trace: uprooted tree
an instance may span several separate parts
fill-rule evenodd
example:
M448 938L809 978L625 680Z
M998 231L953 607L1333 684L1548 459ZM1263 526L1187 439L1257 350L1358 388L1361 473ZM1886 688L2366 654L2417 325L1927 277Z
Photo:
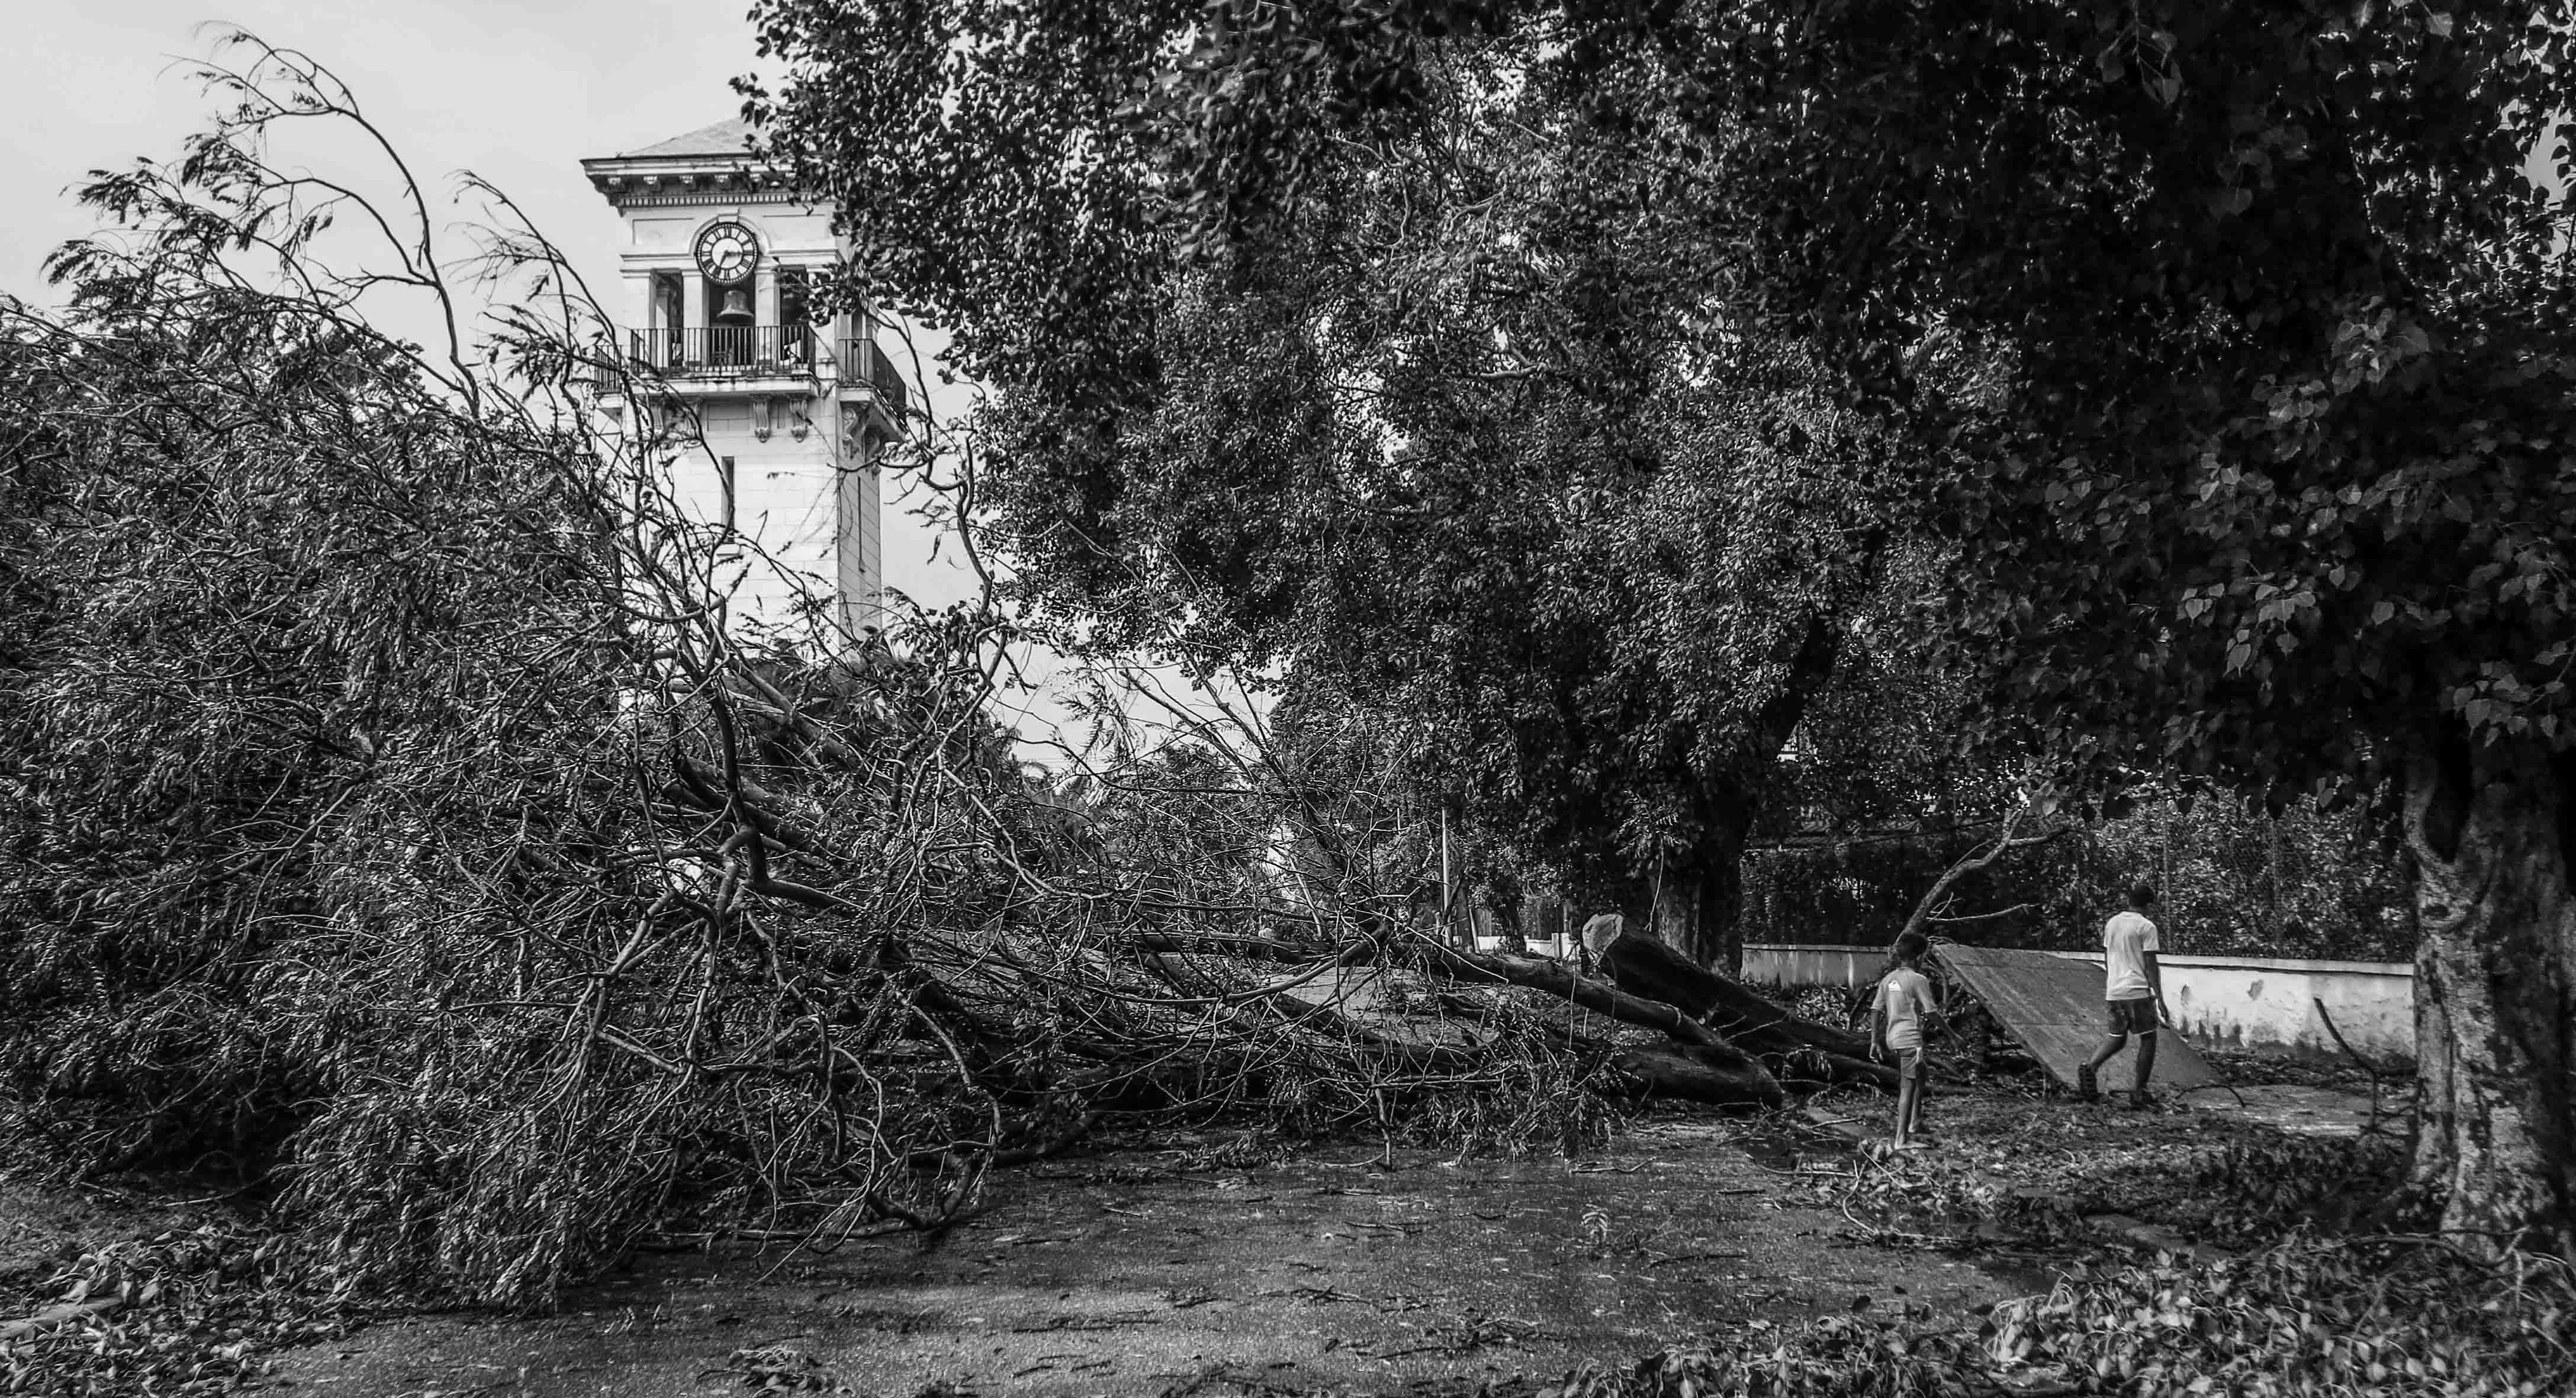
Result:
M1034 777L988 714L1010 636L989 606L911 618L879 638L833 634L818 615L800 645L751 651L722 624L723 574L740 548L674 505L661 463L695 444L684 411L618 359L576 277L499 199L487 267L508 286L480 340L423 194L400 169L383 204L281 169L267 151L280 128L325 119L377 133L327 72L246 38L249 66L206 73L232 107L177 163L102 174L84 194L115 231L56 257L65 310L0 307L0 1074L14 1117L86 1168L218 1158L283 1181L289 1214L333 1250L348 1285L397 1277L532 1305L686 1209L713 1227L818 1237L954 1219L994 1164L1062 1148L1111 1114L1190 1115L1256 1104L1281 1129L1367 1125L1500 1144L1587 1139L1607 1098L1641 1089L1756 1104L1809 1084L1880 1077L1848 1036L1701 983L1656 982L1643 938L1615 985L1539 960L1455 952L1410 925L1388 849L1420 847L1362 748L1279 743L1260 714L1181 704L1163 742L1113 742L1078 774ZM359 305L393 293L420 297L443 332L427 349L375 329ZM628 406L610 420L589 395L603 384Z
M1187 29L1167 70L1113 98L1177 238L1213 248L1292 236L1348 162L1442 161L1456 142L1439 90L1460 66L1502 64L1561 126L1630 145L1662 173L1658 199L1686 207L1714 296L1713 339L1782 335L1809 347L1871 423L1936 453L1933 529L1961 551L1943 617L1961 668L1989 680L1987 716L2097 786L2139 770L2181 771L2271 794L2338 786L2400 790L2417 874L2420 1096L2414 1183L2443 1200L2444 1227L2487 1246L2576 1235L2576 691L2568 686L2576 421L2566 143L2544 150L2564 116L2576 15L2564 2L2464 7L2247 3L1691 3L1645 6L1354 1L1303 7L1220 6ZM1047 8L1051 23L1081 33L1080 7Z

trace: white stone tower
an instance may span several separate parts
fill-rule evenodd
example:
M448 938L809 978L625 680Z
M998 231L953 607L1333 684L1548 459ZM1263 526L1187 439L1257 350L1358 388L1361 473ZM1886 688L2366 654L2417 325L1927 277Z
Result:
M776 566L752 565L732 597L730 614L737 622L782 626L799 585L831 600L838 621L855 633L877 625L882 575L878 454L906 431L908 386L877 340L877 318L865 309L818 317L811 308L845 250L832 234L831 211L798 201L774 172L747 153L748 125L732 119L629 153L582 162L587 176L624 219L622 345L636 368L660 377L662 402L630 404L619 392L602 395L604 411L696 412L706 450L681 453L672 463L673 489L684 512L733 531Z

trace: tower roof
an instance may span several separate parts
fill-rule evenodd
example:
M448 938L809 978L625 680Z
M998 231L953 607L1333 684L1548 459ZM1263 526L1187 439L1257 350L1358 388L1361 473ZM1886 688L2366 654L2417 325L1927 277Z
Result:
M643 148L619 153L618 159L665 157L742 156L749 153L749 143L754 128L738 116L718 121L697 129Z
M768 202L795 202L779 171L750 149L753 127L737 116L646 146L615 155L585 159L580 164L598 191L619 209L671 203L696 203L721 193L734 199L753 198Z

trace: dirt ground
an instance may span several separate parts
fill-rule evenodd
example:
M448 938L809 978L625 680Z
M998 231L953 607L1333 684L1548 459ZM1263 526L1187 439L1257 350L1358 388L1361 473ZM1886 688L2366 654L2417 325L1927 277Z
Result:
M365 1398L713 1395L761 1390L933 1396L1509 1392L1761 1319L1790 1324L1825 1312L1954 1313L2048 1288L2060 1253L1999 1239L1955 1252L1864 1225L1812 1185L1822 1177L1898 1170L2011 1189L2088 1192L2110 1160L2166 1175L2196 1147L2253 1133L2350 1134L2368 1121L2367 1096L2314 1082L2243 1087L2142 1114L2063 1101L2028 1085L1934 1102L1935 1156L1890 1158L1874 1150L1887 1103L1864 1094L1783 1121L1664 1114L1634 1123L1597 1159L1458 1160L1355 1143L1234 1169L1222 1134L1053 1161L999 1175L984 1213L940 1236L859 1240L829 1256L741 1245L640 1255L623 1273L568 1296L559 1315L532 1321L480 1314L412 1315L273 1356L256 1390ZM167 1201L94 1188L71 1192L0 1183L0 1272L25 1279L65 1246L147 1234L183 1215ZM2114 1187L2071 1206L2114 1230L2189 1214L2164 1194Z
M269 1380L286 1391L346 1394L696 1395L743 1391L750 1372L811 1363L862 1393L1091 1394L1331 1389L1469 1391L1486 1382L1556 1378L1585 1362L1624 1363L1674 1338L1763 1316L1785 1321L1869 1303L1961 1309L2039 1288L2039 1276L1915 1251L1886 1251L1837 1241L1838 1215L1780 1203L1781 1169L1846 1148L1828 1136L1792 1138L1735 1122L1645 1122L1594 1161L1463 1162L1400 1152L1392 1170L1361 1146L1241 1171L1183 1169L1169 1156L1124 1154L1030 1168L1001 1180L990 1211L927 1248L916 1238L872 1239L828 1258L737 1249L644 1258L626 1275L568 1298L562 1315L535 1323L446 1316L379 1325L335 1346L282 1355ZM733 1361L738 1350L796 1351Z

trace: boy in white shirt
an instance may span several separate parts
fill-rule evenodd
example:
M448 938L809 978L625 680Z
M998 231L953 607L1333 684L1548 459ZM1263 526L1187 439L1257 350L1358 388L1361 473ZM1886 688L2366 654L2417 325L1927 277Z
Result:
M2137 1052L2131 1107L2144 1108L2155 1104L2148 1089L2156 1057L2159 1023L2171 1017L2165 1012L2157 954L2160 948L2157 926L2143 914L2156 900L2153 888L2141 882L2128 891L2129 908L2107 920L2102 936L2105 958L2108 1037L2078 1073L2078 1096L2087 1101L2098 1100L2098 1069L2134 1038Z
M1921 1150L1929 1144L1920 1135L1924 1019L1938 1014L1929 980L1918 970L1929 941L1920 933L1908 932L1900 936L1891 951L1892 969L1880 980L1871 1011L1870 1047L1873 1060L1894 1058L1899 1081L1893 1148L1900 1151Z

